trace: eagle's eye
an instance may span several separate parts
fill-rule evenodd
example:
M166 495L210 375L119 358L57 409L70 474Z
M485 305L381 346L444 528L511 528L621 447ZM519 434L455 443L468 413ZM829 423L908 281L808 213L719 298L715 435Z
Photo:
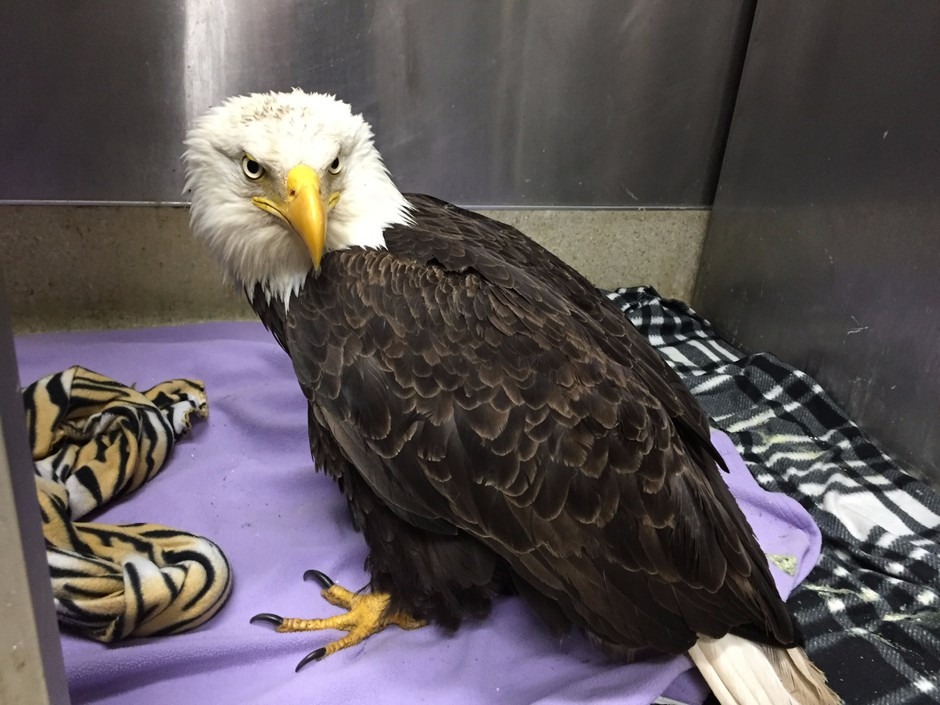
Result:
M244 155L242 159L241 164L244 175L252 180L256 180L262 177L265 172L264 167L257 161L248 155Z
M342 166L339 156L337 156L331 163L328 168L329 172L334 175L340 173Z

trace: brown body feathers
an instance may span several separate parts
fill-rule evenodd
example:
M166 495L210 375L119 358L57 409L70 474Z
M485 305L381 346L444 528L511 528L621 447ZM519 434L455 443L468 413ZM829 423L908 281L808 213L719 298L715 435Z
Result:
M721 477L706 418L679 379L615 307L579 274L516 230L425 196L409 196L416 225L391 227L385 234L388 250L353 248L330 252L288 307L256 290L253 306L290 355L309 406L311 450L318 464L340 482L369 545L373 589L391 592L394 607L454 628L464 616L485 614L493 593L515 587L556 630L576 624L613 651L650 647L665 652L686 652L701 634L717 638L730 631L773 645L792 647L799 639L751 531Z

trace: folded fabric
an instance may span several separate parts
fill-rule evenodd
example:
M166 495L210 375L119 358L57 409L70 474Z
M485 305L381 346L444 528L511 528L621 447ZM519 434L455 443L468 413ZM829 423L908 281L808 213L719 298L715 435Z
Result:
M683 378L716 425L728 433L758 483L766 490L785 493L807 508L823 534L823 551L812 577L797 588L788 602L805 636L807 652L845 702L855 705L917 705L940 700L940 493L912 475L914 469L903 466L886 454L809 375L766 352L745 353L724 341L714 327L682 302L661 298L652 288L620 289L613 299Z
M65 634L62 646L74 705L110 705L223 701L232 704L336 702L381 704L406 702L538 704L647 705L662 693L683 703L703 702L707 690L686 656L666 657L629 664L611 663L577 631L558 641L519 598L498 599L489 619L468 621L452 636L434 627L412 631L388 629L356 648L335 655L295 675L292 670L300 657L341 633L279 634L247 623L252 615L265 610L291 616L324 617L335 612L301 576L313 567L351 588L367 584L365 540L351 528L344 498L330 478L313 471L306 434L306 407L289 359L258 323L214 323L170 328L49 334L20 338L17 349L23 378L76 361L107 368L115 376L137 374L142 368L153 382L176 374L201 376L213 393L213 422L199 428L195 438L178 447L169 472L124 502L108 507L102 520L116 523L150 516L221 540L239 580L225 609L201 629L169 639L132 639L116 649ZM811 570L819 550L819 536L803 510L783 495L755 491L752 478L725 440L715 439L731 470L723 475L734 492L766 551L775 557L772 573L785 594Z
M142 393L82 367L74 366L61 373L50 375L30 385L23 393L47 553L59 622L73 631L97 641L110 642L133 636L170 634L195 628L214 615L223 605L231 590L231 571L222 550L205 538L161 525L144 523L115 525L76 521L89 513L137 489L160 472L178 437L189 430L192 413L204 418L209 413L203 383L184 379L166 381Z

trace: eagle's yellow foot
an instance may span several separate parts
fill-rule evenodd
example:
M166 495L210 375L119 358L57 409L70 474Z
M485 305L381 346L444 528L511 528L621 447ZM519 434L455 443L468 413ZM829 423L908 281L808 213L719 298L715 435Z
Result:
M259 614L251 618L251 623L266 622L275 625L277 631L282 633L331 629L345 631L347 635L311 652L298 663L295 672L312 661L319 660L337 651L360 643L370 636L381 631L391 624L404 629L416 629L426 625L426 621L416 619L404 613L385 614L390 599L389 595L382 593L354 593L336 584L324 574L313 569L304 573L304 580L312 578L322 585L321 594L330 604L347 609L346 613L323 619L284 618L270 613Z

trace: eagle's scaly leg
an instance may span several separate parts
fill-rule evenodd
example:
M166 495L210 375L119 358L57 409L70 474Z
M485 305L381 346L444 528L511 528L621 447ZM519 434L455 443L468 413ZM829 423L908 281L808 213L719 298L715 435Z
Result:
M360 643L370 636L393 624L404 629L416 629L426 625L426 621L416 619L404 613L387 614L387 608L390 598L387 594L381 593L356 594L338 585L320 571L311 570L304 573L304 579L313 578L322 585L321 594L330 604L346 609L346 613L322 619L285 618L269 613L258 614L251 618L251 623L266 622L275 625L277 631L282 633L333 629L347 632L347 635L311 652L300 661L295 670L299 670L312 661L319 660L337 651Z

